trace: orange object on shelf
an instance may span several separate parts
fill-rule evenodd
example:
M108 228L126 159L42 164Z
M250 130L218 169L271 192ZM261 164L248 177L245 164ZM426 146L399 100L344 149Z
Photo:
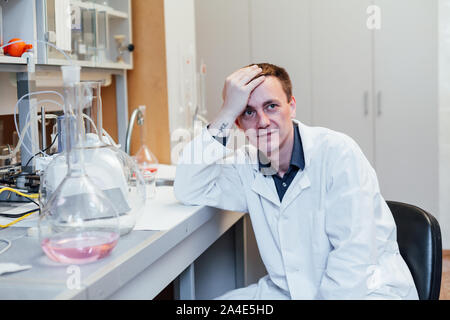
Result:
M4 49L4 54L6 54L15 57L20 57L28 50L33 48L33 45L29 44L26 44L25 42L18 38L13 38L15 39L11 39L8 43L12 43L11 45L7 45Z

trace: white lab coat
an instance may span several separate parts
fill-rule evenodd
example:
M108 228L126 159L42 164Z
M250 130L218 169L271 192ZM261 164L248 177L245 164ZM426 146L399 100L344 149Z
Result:
M303 145L305 164L304 171L299 171L280 203L272 176L263 176L256 163L244 164L228 163L220 164L223 159L230 156L233 152L214 139L205 127L201 134L192 140L184 150L177 168L174 190L178 200L187 205L206 205L228 210L249 213L262 259L268 272L257 284L231 291L218 299L419 299L410 271L400 255L396 237L396 227L391 213L380 192L376 174L358 146L349 136L328 129L307 126L295 120L298 124ZM239 157L246 157L250 154L238 151ZM202 152L207 153L203 161L199 161Z

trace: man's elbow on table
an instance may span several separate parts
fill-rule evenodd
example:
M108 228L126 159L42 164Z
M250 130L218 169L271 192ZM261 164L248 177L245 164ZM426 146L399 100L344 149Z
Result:
M177 172L174 183L174 195L178 201L185 205L199 205L198 201L198 197L196 197L191 183L189 181L190 179L184 176L184 174L180 171L186 170L186 168L181 169L177 167Z

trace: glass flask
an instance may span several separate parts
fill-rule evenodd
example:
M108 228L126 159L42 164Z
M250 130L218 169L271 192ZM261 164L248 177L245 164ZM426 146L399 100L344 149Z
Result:
M84 150L84 162L86 171L98 188L102 190L114 205L119 215L119 223L120 235L124 235L132 231L143 210L146 199L146 187L144 179L137 165L129 155L109 143L106 137L99 133L103 132L102 121L102 111L101 88L102 82L81 82L80 87L81 95L80 99L83 113L85 135ZM53 159L41 175L41 203L46 203L67 171L65 151ZM59 135L64 136L64 128Z
M118 214L114 205L86 172L84 160L84 128L82 120L80 99L81 91L79 80L80 68L75 66L64 66L63 68L66 126L66 148L65 153L67 172L64 178L42 208L39 220L39 238L42 249L51 260L65 264L83 264L93 262L105 257L114 249L120 236ZM69 120L75 118L74 122Z
M136 154L133 157L138 165L140 170L143 175L147 188L147 199L153 198L156 193L156 177L159 163L156 157L145 143L145 130L146 132L145 120L146 106L140 106L139 109L141 113L141 117L137 124L140 126L140 147Z

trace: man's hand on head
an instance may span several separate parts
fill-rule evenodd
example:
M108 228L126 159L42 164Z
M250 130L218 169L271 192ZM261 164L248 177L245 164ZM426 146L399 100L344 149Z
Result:
M230 129L237 118L245 111L251 94L254 89L264 82L265 78L264 76L258 76L263 71L257 64L252 66L243 68L236 71L234 73L227 77L223 90L223 97L224 103L219 113L214 121L209 125L210 134L223 136L226 130Z

